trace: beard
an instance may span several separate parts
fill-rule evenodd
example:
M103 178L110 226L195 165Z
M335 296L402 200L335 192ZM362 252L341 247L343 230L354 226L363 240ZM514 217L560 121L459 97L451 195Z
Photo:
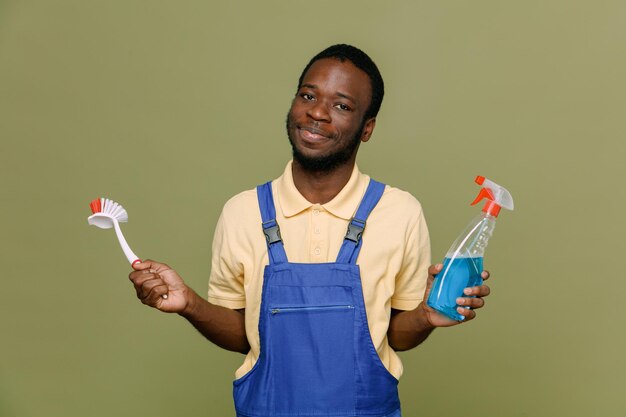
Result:
M308 156L302 153L297 147L292 136L292 131L293 123L290 117L290 113L288 113L286 119L286 127L287 133L292 149L293 159L299 163L305 171L319 173L325 173L330 172L347 162L354 154L359 145L365 124L365 120L363 120L357 132L343 147L325 155L313 156Z

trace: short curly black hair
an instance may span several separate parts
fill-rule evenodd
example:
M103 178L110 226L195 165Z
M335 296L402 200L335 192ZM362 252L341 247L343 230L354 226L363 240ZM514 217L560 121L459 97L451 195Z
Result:
M381 75L376 65L370 57L363 51L353 46L345 44L336 44L325 49L313 57L306 66L302 72L298 81L298 90L300 89L304 77L306 73L313 64L320 59L331 58L336 59L342 62L349 61L355 66L367 74L371 83L372 96L370 104L364 116L364 121L377 116L384 96L384 83Z

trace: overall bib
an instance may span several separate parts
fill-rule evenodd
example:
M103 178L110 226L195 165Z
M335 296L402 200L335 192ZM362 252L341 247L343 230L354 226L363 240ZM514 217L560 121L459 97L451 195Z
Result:
M288 262L278 227L270 182L257 188L259 202L269 255L269 264L265 267L259 323L260 355L254 367L245 375L234 382L234 398L237 417L400 417L400 407L396 378L384 367L373 344L369 331L365 309L359 269L356 262L362 243L361 237L368 216L384 192L384 184L371 180L354 218L349 223L348 230L336 261L332 263L308 264Z

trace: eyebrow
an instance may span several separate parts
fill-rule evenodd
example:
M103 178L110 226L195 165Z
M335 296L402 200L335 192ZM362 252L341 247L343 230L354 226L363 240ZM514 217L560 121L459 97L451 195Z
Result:
M351 102L356 103L356 100L351 96L347 94L339 92L337 92L336 95L340 97L344 98L351 101ZM317 86L318 85L305 83L301 85L300 88L306 88L317 89Z
M338 92L337 93L338 96L346 99L352 101L350 102L356 103L356 100L352 97L344 93Z

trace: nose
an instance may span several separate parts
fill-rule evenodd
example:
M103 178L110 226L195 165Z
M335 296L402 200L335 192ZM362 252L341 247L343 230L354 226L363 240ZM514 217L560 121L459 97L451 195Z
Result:
M317 121L330 122L331 118L330 117L330 113L325 103L321 100L312 102L310 107L308 108L307 115L313 119Z

